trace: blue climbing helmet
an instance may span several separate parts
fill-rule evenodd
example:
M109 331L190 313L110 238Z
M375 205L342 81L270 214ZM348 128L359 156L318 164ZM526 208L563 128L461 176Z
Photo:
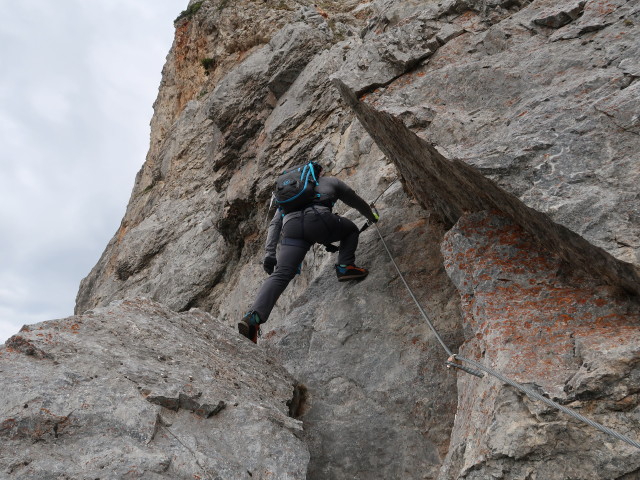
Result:
M311 161L302 165L291 167L278 176L275 187L274 198L276 203L286 214L297 210L302 210L313 203L319 196L315 190L322 167L316 162Z

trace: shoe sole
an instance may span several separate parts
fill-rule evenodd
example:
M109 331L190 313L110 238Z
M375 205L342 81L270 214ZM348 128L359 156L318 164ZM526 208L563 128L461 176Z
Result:
M239 333L254 343L257 343L257 336L255 333L252 337L252 334L250 326L243 322L240 322L237 324Z
M344 276L338 277L338 281L341 282L345 281L361 279L365 278L368 274L369 273L365 274L353 275L348 276Z
M248 338L252 338L250 336L250 330L249 326L245 323L244 322L240 322L237 324L239 333L244 336Z

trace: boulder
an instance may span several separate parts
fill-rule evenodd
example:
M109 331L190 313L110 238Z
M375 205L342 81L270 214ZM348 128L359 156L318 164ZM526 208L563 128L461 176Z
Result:
M299 407L294 399L297 384L287 372L260 349L206 313L197 311L179 314L149 300L120 301L74 317L27 326L0 347L0 360L2 400L0 404L0 477L8 479L111 478L177 479L305 479L309 451L302 439L302 423L288 415Z

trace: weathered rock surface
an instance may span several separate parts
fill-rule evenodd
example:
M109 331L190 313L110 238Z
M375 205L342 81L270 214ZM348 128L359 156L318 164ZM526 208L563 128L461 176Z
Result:
M565 227L552 221L549 216L531 208L476 169L457 159L449 160L432 145L409 130L402 122L390 115L358 102L352 92L338 79L335 84L342 90L345 99L352 107L367 130L390 158L396 159L402 177L416 197L422 199L426 207L434 209L443 218L452 223L466 212L494 209L503 211L534 235L550 250L556 252L571 266L624 288L635 295L640 294L640 274L634 265L622 262Z
M474 167L535 210L542 213L619 259L636 265L640 263L638 246L639 230L637 186L640 182L636 150L638 142L637 76L631 72L640 52L640 7L637 2L596 0L579 2L570 1L499 2L456 2L458 6L467 5L463 14L442 17L465 31L440 47L423 65L366 98L374 107L399 117L429 142L436 143L448 159L457 158ZM547 19L557 16L574 20L562 27L549 25ZM348 85L351 74L358 67L354 64L349 70L345 65L339 77ZM499 4L510 5L507 11Z
M164 479L305 479L309 453L301 438L302 424L288 415L296 384L290 375L251 343L204 312L176 313L159 304L146 300L121 302L74 317L32 325L10 338L0 350L0 399L0 477L4 479L104 479L127 478Z
M167 61L153 119L149 156L138 176L122 226L78 291L77 314L119 299L147 296L181 312L197 306L231 326L245 312L262 280L261 256L273 176L287 164L313 158L372 201L397 177L401 179L377 202L382 216L379 228L450 348L484 360L511 375L633 437L638 437L637 301L640 258L640 170L637 163L640 8L637 2L620 0L562 0L328 1L315 5L307 0L272 2L208 0L176 22L176 40ZM372 229L361 236L358 260L373 272L365 281L351 285L336 284L332 272L333 257L316 249L275 309L258 350L265 348L308 388L301 414L310 451L308 478L542 479L551 478L633 478L638 467L635 452L523 398L495 382L459 374L457 390L454 374L442 368L443 354L414 309ZM503 231L512 232L514 244L503 246ZM343 208L338 211L357 221L355 212Z
M640 306L629 302L623 291L577 277L563 270L560 257L541 248L536 240L506 217L485 212L464 216L446 235L442 247L447 271L461 293L466 341L460 353L475 359L604 425L634 439L640 438L640 368ZM601 479L627 479L640 476L640 458L637 448L618 441L539 402L529 400L511 387L502 385L497 380L460 376L458 414L447 459L440 478L484 479L488 478Z
M305 437L312 453L308 478L359 478L366 479L409 478L436 478L448 447L451 424L456 407L455 374L443 368L446 357L419 315L384 250L374 229L370 228L361 238L359 261L371 268L371 275L361 282L353 284L337 283L333 269L334 258L326 254L319 254L288 293L290 299L268 325L265 343L295 377L307 387L309 399L304 413ZM425 216L419 207L400 201L404 195L397 184L378 203L389 216L379 228L410 281L419 287L419 299L435 317L441 334L450 345L461 344L459 316L456 294L443 270L438 245L443 233L441 224Z

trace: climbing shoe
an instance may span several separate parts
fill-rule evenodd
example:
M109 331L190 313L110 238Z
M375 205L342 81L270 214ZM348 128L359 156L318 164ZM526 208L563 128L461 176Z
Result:
M261 323L259 315L254 311L250 311L244 316L238 324L238 329L240 334L246 337L254 343L257 343L258 336L260 335L260 323Z
M341 265L335 264L336 274L338 278L338 281L345 281L358 279L362 279L368 275L368 270L364 268L358 267L354 265Z

